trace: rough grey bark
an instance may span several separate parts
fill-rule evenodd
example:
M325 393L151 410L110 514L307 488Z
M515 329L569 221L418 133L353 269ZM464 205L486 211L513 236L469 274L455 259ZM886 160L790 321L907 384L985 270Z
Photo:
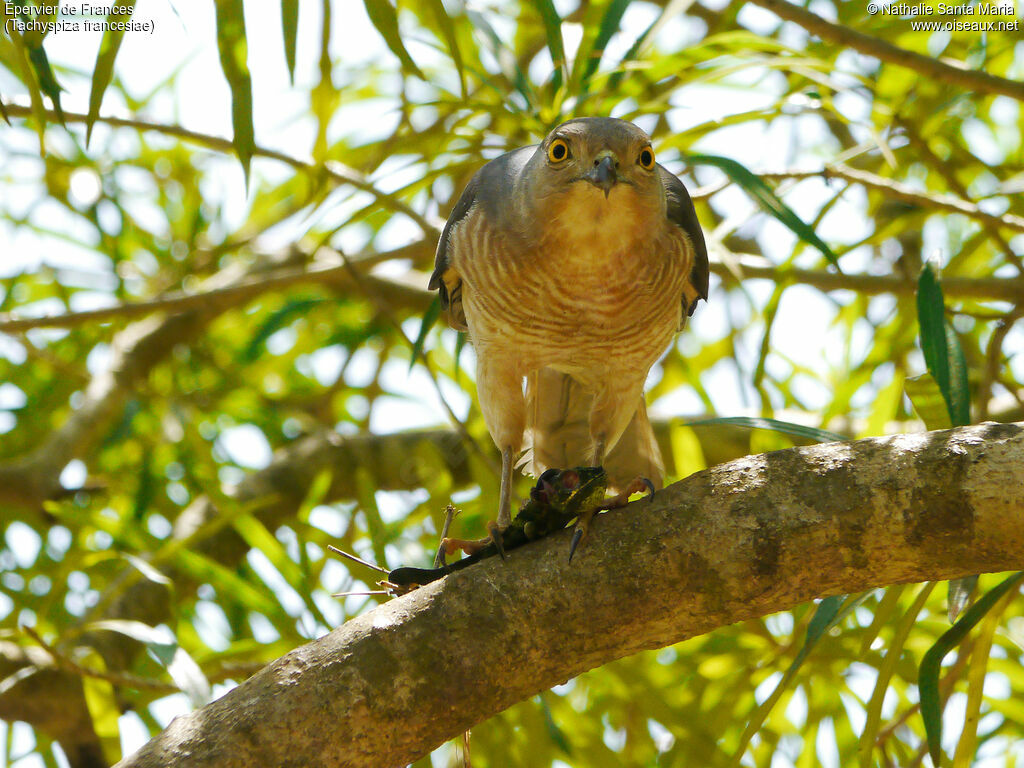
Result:
M637 651L665 646L734 622L783 610L812 598L894 584L1024 568L1024 424L985 424L959 429L799 448L749 457L706 470L664 490L650 503L642 501L600 517L573 564L566 564L567 533L512 552L507 561L488 560L379 607L275 661L217 701L178 720L119 766L137 768L164 766L366 766L374 768L404 765L451 737L515 703L592 668Z

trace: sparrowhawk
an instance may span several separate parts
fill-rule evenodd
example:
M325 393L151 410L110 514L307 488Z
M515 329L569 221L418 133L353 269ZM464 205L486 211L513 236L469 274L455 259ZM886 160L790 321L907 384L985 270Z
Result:
M429 287L438 289L451 326L468 331L476 354L478 395L483 417L503 459L497 527L507 527L513 462L526 449L522 463L535 475L550 467L604 464L611 489L624 489L639 475L660 484L663 471L660 453L646 411L642 392L648 372L708 290L709 268L705 242L690 197L679 179L656 162L649 136L631 122L610 118L577 118L556 126L540 145L520 148L490 161L472 178L455 206L441 234Z

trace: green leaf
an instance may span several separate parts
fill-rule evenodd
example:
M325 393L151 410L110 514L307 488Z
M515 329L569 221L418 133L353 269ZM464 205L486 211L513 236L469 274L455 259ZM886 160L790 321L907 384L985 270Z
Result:
M311 511L323 502L329 491L333 481L333 471L328 466L316 474L297 512L297 518L301 520L307 520Z
M269 616L275 614L279 608L277 601L234 571L200 553L186 549L180 549L174 552L173 557L179 567L189 573L191 577L198 581L206 581L221 595L246 608Z
M468 334L460 331L457 335L454 353L454 363L453 378L457 384L461 377L460 375L461 369L459 364L462 352L466 348L468 341Z
M21 80L29 93L33 115L36 121L36 131L39 139L40 153L45 153L45 131L47 123L46 112L37 78L33 71L28 54L28 47L27 43L15 24L16 17L8 13L8 4L0 2L0 18L4 23L4 28L14 45L16 60Z
M532 3L542 19L549 50L553 64L553 70L552 83L556 91L564 83L563 74L567 65L561 29L561 20L552 0L532 0Z
M124 553L122 556L148 580L156 584L167 586L172 586L172 581L143 558L130 553Z
M735 160L721 156L697 154L693 155L683 154L687 164L710 165L719 168L759 204L762 209L792 231L801 240L816 248L834 265L838 268L838 257L817 235L812 227L801 219L791 208L784 203L764 181Z
M608 4L601 19L596 36L591 46L585 51L581 50L577 55L577 66L581 65L579 56L585 56L580 83L581 90L585 93L589 90L590 81L600 64L601 58L608 43L613 35L619 30L622 17L632 0L611 0Z
M124 34L124 29L116 30L116 22L124 21L131 14L136 0L118 0L107 17L107 21L115 23L104 32L93 71L86 125L86 146L90 142L93 125L98 117L104 93L112 79L114 65Z
M947 429L952 426L946 401L934 377L929 373L925 373L918 376L906 378L904 388L917 415L929 430Z
M481 34L482 39L496 59L502 71L514 85L516 90L524 99L528 105L534 105L536 101L529 82L519 65L515 53L501 39L482 13L467 7L465 11L467 17L473 25Z
M925 654L919 667L918 683L921 714L925 728L930 756L934 765L940 765L943 754L941 749L942 731L942 706L939 688L939 678L942 661L949 652L962 642L972 628L980 622L1001 597L1019 584L1024 574L1024 570L1008 577L978 600L955 625L945 632Z
M119 719L121 713L113 686L108 680L85 674L81 679L85 701L95 734L99 738L104 758L111 766L121 759ZM77 659L78 663L85 668L101 674L107 671L106 665L98 651L91 648L83 651L83 655Z
M9 126L11 125L9 117L2 99L2 95L0 95L0 115L3 119Z
M38 81L40 89L50 98L56 112L61 123L64 124L65 120L60 101L60 94L63 90L52 71L45 51L41 42L36 46L28 46L27 50L28 56Z
M305 590L303 574L299 565L290 557L282 544L266 526L253 515L246 515L237 519L233 525L235 529L250 548L260 551L268 560L288 584L301 596Z
M371 22L382 36L387 46L400 60L404 69L423 80L427 80L414 61L405 47L399 29L397 11L388 0L364 0L364 6Z
M270 313L257 330L244 349L241 354L241 360L246 363L251 363L258 359L263 351L263 345L269 337L286 326L296 317L305 315L309 310L325 302L323 298L300 297L290 299L280 308Z
M572 755L572 749L562 729L559 727L554 718L544 693L537 696L543 716L546 732L553 742L567 755Z
M928 370L936 381L947 405L951 426L962 426L970 423L969 402L966 367L963 352L955 333L945 318L944 297L934 265L927 263L923 268L918 278L917 307L921 344Z
M893 587L888 589L872 620L872 628L894 625L895 629L887 647L884 660L877 666L878 674L872 694L865 707L865 722L859 741L858 748L860 768L876 768L872 758L882 717L882 707L898 662L903 658L903 649L919 614L924 607L935 586L933 582L922 585L912 605L897 622L890 620L903 587ZM864 637L860 656L866 657L874 640L878 635L876 631Z
M755 417L715 417L706 419L685 422L687 426L693 426L725 424L751 429L762 429L769 430L822 443L827 442L842 442L849 441L849 437L822 429L769 418Z
M175 644L170 659L162 662L171 678L181 691L186 694L192 707L197 709L209 703L212 696L210 683L195 660L179 645Z
M440 316L441 311L440 298L435 296L429 307L423 317L417 337L413 344L409 368L410 372L417 360L423 353L423 348L427 335Z
M830 596L820 601L806 631L804 642L797 654L770 695L757 709L745 728L731 762L731 766L739 766L749 744L754 735L760 730L766 719L815 645L825 633L834 626L869 593L865 594L851 601L847 610L840 611L847 595Z
M458 75L460 83L460 92L465 98L466 90L466 82L463 58L453 23L444 6L442 0L427 0L428 4L447 47Z
M166 630L158 629L140 621L125 619L107 619L89 623L85 628L90 631L104 630L113 631L147 645L167 645L167 635Z
M247 186L251 161L255 148L253 120L252 85L247 63L247 41L242 0L217 0L215 4L216 12L218 51L222 69L231 89L232 105L233 147L243 167Z
M281 0L281 18L284 47L290 82L293 86L296 63L297 35L298 29L299 4L298 0Z

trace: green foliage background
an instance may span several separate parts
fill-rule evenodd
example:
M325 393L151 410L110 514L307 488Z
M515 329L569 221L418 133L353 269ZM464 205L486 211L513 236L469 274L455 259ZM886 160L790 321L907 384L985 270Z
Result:
M89 72L49 65L62 37L7 31L0 43L0 325L0 508L5 545L0 552L0 717L30 723L6 728L5 764L90 766L118 760L123 739L158 732L171 712L199 705L277 656L368 609L375 598L333 599L330 593L372 584L373 574L343 567L325 551L329 543L390 566L427 562L449 497L461 506L460 529L480 532L496 506L495 454L474 399L472 353L441 323L425 285L439 226L473 171L500 151L531 143L568 116L613 114L649 128L661 162L682 175L695 198L714 264L711 299L657 369L648 397L668 416L658 426L674 480L713 463L815 437L696 419L743 414L790 420L856 437L973 421L1022 419L1022 313L1024 40L1019 33L914 32L907 19L867 12L865 3L815 2L808 11L776 0L723 3L577 0L474 4L372 0L302 5L319 22L317 40L300 39L298 0L282 0L278 50L249 46L242 0L215 3L219 73L230 84L232 139L189 131L165 108L175 77L141 97L118 77L120 36L107 33ZM950 626L945 585L899 585L730 627L592 671L473 729L474 766L929 765L917 667ZM942 765L1022 763L1024 606L1014 582L972 614L973 629L958 634L924 709L945 708ZM254 123L252 56L275 56L293 79L310 142L284 151ZM355 67L331 43L338 14L366 14L378 55ZM439 426L396 435L409 400L430 403ZM914 299L923 262L934 256L941 266L943 295L933 286ZM415 765L461 764L459 751L448 745ZM60 107L60 91L89 99L83 114ZM722 108L733 92L739 105L752 91L764 97L750 110ZM82 257L80 268L45 257L57 246ZM314 57L313 78L297 77L296 57ZM84 177L98 188L92 199L75 192ZM101 104L118 104L134 117L115 119ZM979 596L1002 581L981 576ZM232 450L231 433L255 451Z

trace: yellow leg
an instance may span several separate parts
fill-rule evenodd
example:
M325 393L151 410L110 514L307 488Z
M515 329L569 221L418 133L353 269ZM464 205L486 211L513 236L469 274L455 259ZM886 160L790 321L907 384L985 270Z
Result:
M502 450L502 465L498 516L497 521L498 528L502 530L508 527L511 522L510 503L514 452L511 447L507 447Z

